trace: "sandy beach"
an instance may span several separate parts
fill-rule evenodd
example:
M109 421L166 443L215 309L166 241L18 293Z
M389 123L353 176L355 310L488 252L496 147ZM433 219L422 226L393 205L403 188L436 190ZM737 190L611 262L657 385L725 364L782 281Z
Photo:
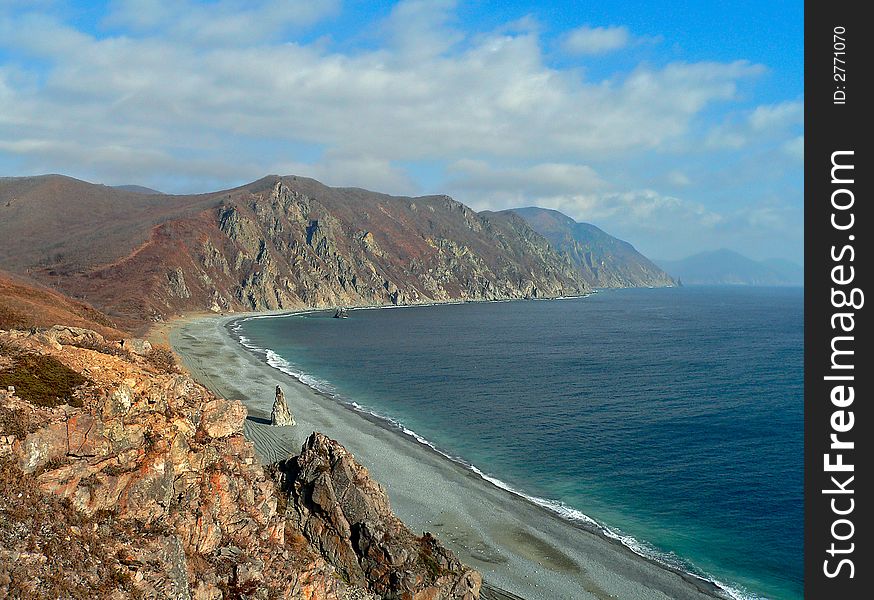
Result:
M201 383L221 396L243 400L250 412L244 430L264 462L273 462L298 452L305 438L313 431L322 432L344 444L389 492L394 511L413 531L430 531L459 555L460 559L480 571L489 585L530 600L585 599L699 599L728 597L715 585L664 566L640 556L592 528L571 523L548 510L489 483L466 468L443 457L430 448L311 389L269 365L260 357L242 347L230 334L225 325L242 315L226 316L194 316L173 322L166 337L189 371ZM294 427L273 428L268 425L276 384L281 386L298 424Z

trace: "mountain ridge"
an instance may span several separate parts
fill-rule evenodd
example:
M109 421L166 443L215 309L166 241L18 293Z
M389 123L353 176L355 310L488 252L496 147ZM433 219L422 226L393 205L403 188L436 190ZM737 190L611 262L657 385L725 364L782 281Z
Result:
M674 285L672 280L631 246L593 226L575 222L561 213L532 208L479 213L446 195L394 196L353 187L333 188L307 177L270 175L231 189L188 195L142 193L144 188L114 187L90 183L62 175L0 178L0 240L0 268L36 281L101 310L124 327L134 330L185 312L288 309L536 298L579 295L598 287ZM556 225L545 227L546 214Z
M539 233L545 237L558 251L565 254L578 268L588 285L598 288L635 287L669 287L677 284L665 271L639 252L629 243L614 237L592 224L579 222L556 210L537 207L523 207L501 212L511 212L521 215Z
M547 242L516 215L481 215L447 196L396 197L354 188L331 188L309 178L271 175L237 188L196 195L145 195L57 176L0 180L0 238L14 243L0 245L0 267L33 278L78 299L86 300L122 323L133 325L192 311L250 310L546 297L585 293L589 288L568 262L552 251Z

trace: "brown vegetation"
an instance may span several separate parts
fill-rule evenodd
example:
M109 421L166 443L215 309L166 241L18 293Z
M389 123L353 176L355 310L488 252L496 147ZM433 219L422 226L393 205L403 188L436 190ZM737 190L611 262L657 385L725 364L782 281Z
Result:
M12 358L12 365L0 372L0 389L15 388L15 393L23 399L37 406L44 407L52 407L68 404L72 406L82 406L82 401L73 393L80 387L88 383L88 379L69 368L52 356L24 353Z
M0 271L0 330L20 329L25 330L34 327L50 327L57 324L62 324L91 329L110 339L119 339L124 335L107 317L86 303L73 300L62 294L37 283L32 280Z

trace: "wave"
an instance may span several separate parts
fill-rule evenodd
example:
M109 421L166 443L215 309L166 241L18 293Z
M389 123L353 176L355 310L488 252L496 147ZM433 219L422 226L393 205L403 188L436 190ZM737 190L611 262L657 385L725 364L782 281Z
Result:
M482 470L462 457L449 453L393 417L385 415L342 396L330 383L305 372L269 348L258 347L248 338L241 333L243 322L255 319L299 316L319 311L303 311L289 314L248 316L228 323L228 329L233 332L239 343L249 351L262 356L267 364L319 393L360 414L370 420L400 433L470 471L492 485L548 510L566 521L596 530L604 536L617 541L639 556L713 584L726 593L731 600L767 600L762 597L720 581L683 560L672 552L665 552L616 528L600 522L563 502L529 494ZM355 310L364 310L401 307L362 307Z

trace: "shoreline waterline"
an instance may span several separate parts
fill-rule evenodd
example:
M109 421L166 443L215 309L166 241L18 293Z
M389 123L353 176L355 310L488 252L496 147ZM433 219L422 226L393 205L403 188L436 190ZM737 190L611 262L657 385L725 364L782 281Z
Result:
M661 560L656 556L646 554L647 548L635 539L612 530L581 512L557 502L527 494L515 488L462 459L442 450L425 438L396 420L377 413L352 401L347 401L305 380L305 374L294 372L289 365L283 365L281 358L270 350L245 345L245 338L240 340L239 325L244 320L270 318L285 318L320 312L325 310L300 310L296 311L277 311L269 313L248 313L225 316L197 317L190 320L183 320L171 330L169 337L174 348L183 357L183 361L198 379L198 365L194 369L185 356L191 357L192 351L180 342L180 336L192 331L208 329L214 334L220 331L230 343L265 368L288 377L297 385L334 406L345 408L344 412L370 423L398 438L412 442L441 461L450 463L508 498L500 499L501 503L514 499L522 502L567 526L590 534L613 547L619 547L637 560L649 564L652 568L675 574L684 581L683 589L674 590L667 597L745 598L749 597L718 582ZM525 598L550 597L533 594L528 590L502 584L507 583L491 577L480 561L473 565L483 571L487 581ZM203 383L212 388L221 387L216 385L217 373L212 373ZM664 597L664 591L648 595L636 589L633 597ZM253 410L253 399L243 394L243 401L250 407L250 412L265 412ZM591 593L576 597L611 597L592 593L589 585L582 589ZM336 438L342 443L347 444L347 440L340 436ZM447 545L453 546L452 540L446 540ZM573 589L572 582L564 582L572 587L565 589ZM540 577L553 575L540 573ZM226 343L224 348L233 349ZM240 392L231 386L232 391Z
M405 436L425 448L475 474L484 481L533 505L546 510L569 524L600 536L609 541L618 543L641 558L694 579L713 586L733 600L752 600L756 598L704 574L691 571L692 565L684 564L679 558L674 564L661 552L643 540L639 540L593 518L581 511L560 501L529 494L488 473L462 457L453 454L406 426L398 419L378 412L332 391L330 384L299 370L271 349L255 346L240 332L242 323L251 319L290 318L329 312L325 309L311 309L277 314L246 316L230 320L224 325L229 335L248 351L260 358L269 366L293 378L316 393L371 422L388 430ZM349 310L366 310L428 307L436 304L360 307ZM580 296L551 298L548 300L559 300L585 298L596 292ZM497 300L487 302L512 302L515 300Z

